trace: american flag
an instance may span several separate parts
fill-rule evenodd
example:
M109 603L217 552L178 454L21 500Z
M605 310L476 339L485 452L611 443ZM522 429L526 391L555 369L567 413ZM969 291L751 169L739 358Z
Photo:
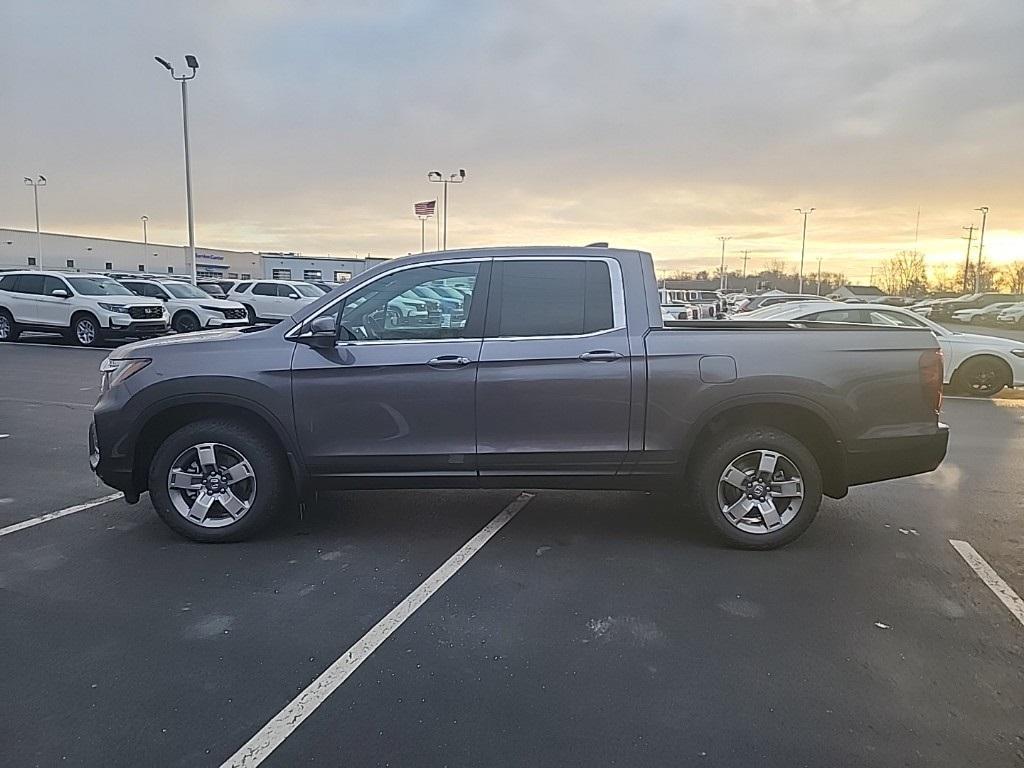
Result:
M436 200L432 200L430 201L414 203L415 215L426 217L435 215Z

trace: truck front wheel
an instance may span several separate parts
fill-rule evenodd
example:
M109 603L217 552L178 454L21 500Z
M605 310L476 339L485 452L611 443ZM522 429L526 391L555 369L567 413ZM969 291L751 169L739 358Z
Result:
M715 530L732 545L740 548L765 550L783 546L795 540L807 529L818 512L822 496L821 470L808 448L793 436L773 426L734 427L715 438L715 446L697 461L690 478L696 501L702 513Z
M277 446L266 436L239 423L224 419L208 419L187 424L169 436L158 448L151 462L148 481L151 500L157 513L169 527L184 537L201 542L239 541L250 537L262 528L287 505L288 478L285 460Z

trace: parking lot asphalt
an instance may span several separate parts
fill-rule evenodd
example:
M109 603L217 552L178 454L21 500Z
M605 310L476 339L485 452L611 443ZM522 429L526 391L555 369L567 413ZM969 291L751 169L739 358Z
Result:
M954 399L944 405L952 436L948 460L933 474L850 490L846 500L827 500L810 532L785 550L757 553L726 550L695 523L684 498L636 493L540 492L391 635L267 758L263 765L700 765L851 765L1004 766L1024 762L1024 627L952 548L949 539L968 541L1017 594L1024 594L1024 481L1018 469L1024 450L1024 403ZM509 492L356 492L324 495L302 520L284 520L257 541L208 547L180 540L160 523L144 498L136 507L117 500L0 537L0 680L0 735L5 765L219 766L519 494ZM107 495L94 482L85 460L85 434L103 352L21 344L0 346L0 500L0 527Z

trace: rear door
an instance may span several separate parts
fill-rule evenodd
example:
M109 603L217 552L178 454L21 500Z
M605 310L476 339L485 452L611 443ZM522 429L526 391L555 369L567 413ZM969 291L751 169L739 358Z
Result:
M42 295L44 286L44 276L36 274L22 274L17 279L14 286L15 300L15 320L20 323L36 325L43 324L40 299Z
M518 257L495 259L477 385L478 464L481 476L538 475L613 475L627 452L630 406L630 366L622 278L618 262L611 258L567 257Z
M255 310L258 317L269 319L279 319L283 316L279 313L279 305L282 300L278 296L278 283L260 281L253 284L251 291L251 303Z

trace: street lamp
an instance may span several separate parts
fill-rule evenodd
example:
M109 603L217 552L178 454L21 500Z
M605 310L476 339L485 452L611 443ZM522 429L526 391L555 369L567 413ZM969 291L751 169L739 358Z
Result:
M195 77L199 66L195 55L185 55L185 64L190 70L190 74L184 75L175 75L172 65L166 60L160 57L154 57L156 61L168 70L172 78L181 83L184 146L186 185L188 237L192 279L194 285L197 281L197 274L195 248L193 206L190 159L189 129L187 99L187 82Z
M39 187L46 186L47 181L45 176L39 175L35 181L29 177L24 177L24 185L33 187L35 214L35 220L37 236L37 256L38 267L41 271L43 265L42 252L42 245L40 225L39 206L38 191Z
M446 178L438 171L429 171L427 177L429 182L444 184L443 203L443 229L442 250L447 250L447 238L448 188L449 184L456 184L464 182L466 177L466 173L465 169L459 169L458 173L453 173Z
M803 229L801 251L799 275L799 284L798 293L803 294L804 270L804 264L807 226L807 217L816 209L812 207L807 209L796 208L794 210L803 216Z
M149 218L147 215L144 215L140 217L143 225L144 245L144 250L143 248L144 255L148 250L148 236L147 225Z
M725 253L726 243L732 236L719 236L718 238L721 242L722 245L721 250L720 275L720 290L724 290L726 286L725 263Z
M975 293L979 293L981 289L980 285L984 238L987 215L989 211L989 206L982 206L974 210L981 212L983 215L979 239L977 266L975 276Z

